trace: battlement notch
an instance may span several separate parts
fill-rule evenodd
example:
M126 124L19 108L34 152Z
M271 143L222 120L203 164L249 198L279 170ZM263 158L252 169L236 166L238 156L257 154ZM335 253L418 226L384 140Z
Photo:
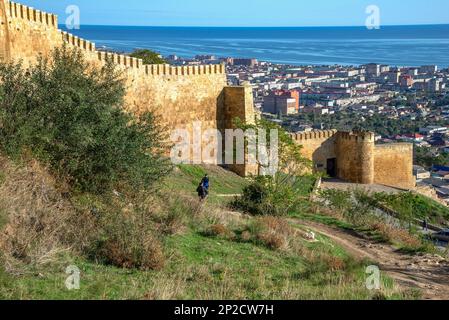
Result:
M61 31L62 38L64 42L79 48L85 50L92 52L96 52L95 44L91 42L64 31Z
M315 131L305 132L300 132L291 134L291 136L294 140L299 142L301 141L315 139L327 139L333 137L337 132L337 130L313 130Z
M57 15L52 14L48 13L17 3L10 1L6 1L6 10L11 18L15 18L24 19L33 22L35 22L47 25L52 28L58 28L58 19Z
M347 140L349 140L357 142L374 142L375 140L375 135L373 132L367 131L339 131L338 134L340 139Z
M158 64L154 65L145 65L145 74L153 76L186 76L208 74L225 74L225 68L224 64L214 65L208 65L186 66L171 66L167 64Z

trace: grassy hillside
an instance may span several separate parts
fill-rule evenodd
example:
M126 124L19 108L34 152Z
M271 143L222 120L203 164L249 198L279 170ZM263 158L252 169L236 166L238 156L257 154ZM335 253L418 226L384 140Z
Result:
M305 221L290 216L307 217L311 214L323 214L330 201L319 207L309 199L316 177L303 175L312 164L301 156L300 148L285 131L268 121L258 120L255 126L259 129L277 129L279 133L279 174L247 180L221 168L213 166L181 166L174 168L166 157L168 132L150 111L137 115L127 112L124 96L126 85L119 71L110 63L99 69L91 67L80 52L64 47L54 51L52 58L25 70L20 64L0 65L0 244L0 298L37 299L377 299L415 298L416 294L400 290L385 276L381 290L368 291L365 284L365 268L374 262L356 260L325 236L312 241ZM327 213L343 215L336 220L362 225L366 208L344 200L348 207L329 209ZM211 181L210 198L201 203L196 194L197 186L207 172ZM69 290L66 286L67 267L80 269L80 290ZM419 239L409 237L407 231L387 229L385 223L382 228L416 247L421 245ZM351 248L331 237L352 253Z
M364 270L370 261L355 261L341 248L325 237L319 237L317 242L309 242L302 236L306 230L299 224L292 225L281 218L255 218L228 211L224 204L231 199L218 197L199 207L191 190L206 171L212 178L213 191L225 194L237 194L247 182L234 174L217 167L181 166L169 178L164 186L174 193L168 196L177 200L170 204L171 215L165 216L163 223L160 216L155 217L160 229L169 225L171 231L161 238L165 259L164 267L154 270L142 270L135 268L121 268L64 250L37 263L13 266L3 263L0 273L0 298L37 299L369 299L379 296L379 292L368 291L364 285L365 277ZM72 195L72 202L76 207L96 205L101 210L108 208L108 200L89 195ZM70 291L65 286L65 269L70 265L76 265L81 271L81 289ZM396 289L391 280L385 277L381 294L383 298L398 299L411 296ZM8 165L3 167L5 180L24 178L22 169L29 173L37 168L28 166L23 169ZM0 199L2 203L11 195L5 193L7 189L4 185L0 189ZM40 183L46 174L38 170L32 173ZM33 184L26 183L29 193L33 193Z
M173 173L166 179L164 191L173 194L181 192L190 195L195 196L197 195L196 190L200 182L205 175L208 174L210 179L210 196L209 201L216 203L222 203L232 198L233 195L240 194L247 181L236 174L218 166L194 165L180 165L175 168Z
M401 215L407 215L410 210L414 219L422 219L426 218L430 221L437 224L446 224L449 220L449 208L441 204L430 198L417 194L407 192L400 195L377 194L373 195L374 200L383 205L397 212Z
M127 270L92 263L79 259L62 258L59 262L42 269L36 275L30 274L17 277L9 277L0 290L0 298L37 299L372 299L373 293L364 288L364 265L355 263L349 266L349 270L326 270L310 264L303 258L296 255L282 253L258 246L204 237L194 232L169 239L167 245L173 256L164 271L149 271ZM67 276L64 271L67 264L76 264L81 270L81 290L68 291L63 284ZM384 278L383 293L390 298L405 297L394 289L391 280ZM345 253L326 239L322 239L325 247L338 257L346 257Z
M433 200L407 192L391 195L382 193L370 194L358 188L350 191L334 190L326 190L321 192L319 200L322 208L309 212L299 214L299 217L348 230L354 231L370 239L375 242L391 244L400 251L412 254L425 252L430 253L436 253L436 248L431 242L424 238L416 219L427 217L435 222L436 216L442 221L448 221L444 217L448 212L447 208L440 206ZM441 212L433 210L437 207Z

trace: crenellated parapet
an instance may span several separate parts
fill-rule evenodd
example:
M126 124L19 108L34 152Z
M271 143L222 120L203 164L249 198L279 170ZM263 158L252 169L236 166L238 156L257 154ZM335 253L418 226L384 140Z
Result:
M143 67L143 60L125 55L100 51L96 52L98 58L101 62L105 62L110 61L114 62L114 63L123 67L127 67L131 68L142 69Z
M358 142L370 142L374 143L375 141L375 135L373 132L365 131L341 131L339 132L338 133L338 138L344 140Z
M106 62L112 62L122 70L121 75L126 89L123 106L129 113L140 114L150 111L155 113L163 126L171 130L184 130L192 136L196 133L194 125L201 122L202 130L216 129L223 130L233 128L233 121L236 116L249 124L255 121L253 106L252 87L228 87L224 64L210 65L171 66L167 64L145 65L142 60L126 55L97 50L94 43L58 29L58 21L57 16L6 0L0 0L0 62L21 62L24 67L32 66L42 57L51 59L54 50L63 46L79 49L85 60L95 68L103 66ZM244 176L254 169L249 166L233 168ZM207 147L207 142L203 140L203 147Z
M11 19L12 18L17 18L27 20L33 22L44 24L52 28L58 28L58 20L57 15L52 14L48 13L17 3L10 1L6 1L6 9Z
M318 139L318 140L331 138L332 137L339 131L335 130L313 130L315 131L292 133L291 135L292 139L298 142L299 143L304 142L308 140L314 140Z
M47 30L50 41L46 44L55 47L64 43L81 50L85 52L91 57L103 63L108 60L112 60L116 64L127 69L135 69L137 75L162 76L181 76L179 77L202 75L225 75L226 72L224 64L212 65L180 66L171 66L167 64L157 65L145 65L141 59L134 58L127 55L100 51L97 51L95 43L86 40L64 31L58 29L58 18L55 14L47 13L15 2L4 0L0 0L5 4L6 17L9 22L14 21L17 27L11 28L16 33L21 32L23 25L27 25L31 28L32 23L38 23L41 30ZM35 52L36 56L40 53L48 54L48 48L42 48L42 52ZM16 58L28 59L28 57L22 57L30 54L24 52ZM6 56L6 49L0 48L0 56ZM0 22L5 25L8 25L3 16L0 16ZM17 51L18 48L12 48L11 51ZM33 39L28 39L32 43ZM6 45L10 47L11 43Z
M332 130L316 130L305 132L299 132L290 134L293 140L299 143L303 142L307 142L311 140L317 140L328 139L334 137L347 141L375 143L375 135L373 132L365 131L339 131L334 129Z
M223 64L215 65L182 66L172 66L168 64L159 64L147 65L143 64L143 60L125 55L113 53L98 51L97 54L99 61L105 62L111 60L118 65L124 67L140 69L147 75L154 76L183 76L202 75L225 74L225 67Z
M81 38L69 33L64 31L59 31L61 32L62 40L66 43L76 47L80 49L92 52L96 51L95 45L94 43Z
M143 60L125 55L114 53L99 51L96 53L98 58L101 62L105 62L111 60L118 65L129 68L141 69L144 74L151 76L182 76L205 75L212 75L216 74L220 75L224 75L226 71L224 64L214 65L183 66L172 66L168 64L159 64L147 65L143 64Z
M204 75L222 74L224 75L226 73L224 64L210 65L185 66L171 66L166 64L164 65L145 65L145 74L150 75L157 76L155 75L178 76Z
M374 157L375 135L373 132L365 131L348 131L326 130L318 130L316 131L304 132L292 134L294 141L302 146L301 153L313 162L315 171L326 173L354 183L371 184L374 182Z
M200 122L203 129L233 129L233 119L239 118L248 123L253 123L255 119L251 86L227 86L225 65L172 66L167 64L145 65L143 60L120 54L98 51L94 43L58 29L58 20L56 15L47 13L7 0L0 0L0 61L22 61L26 67L37 62L39 56L50 57L54 49L66 44L71 47L80 49L87 61L97 68L110 60L124 70L124 79L126 87L124 106L128 111L138 114L148 111L156 111L164 126L171 129L185 129L192 137L195 133L194 123ZM343 132L335 130L318 130L291 134L292 139L301 146L301 153L314 164L313 170L351 182L366 184L376 183L403 188L413 188L414 182L412 173L413 159L413 145L402 144L375 146L375 133L357 131ZM242 175L257 172L251 165L233 166L233 170Z

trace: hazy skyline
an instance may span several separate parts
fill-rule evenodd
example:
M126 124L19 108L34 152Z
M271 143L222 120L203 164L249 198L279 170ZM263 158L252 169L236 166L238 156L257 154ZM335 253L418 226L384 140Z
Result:
M381 25L445 24L449 24L449 0L433 0L429 1L415 0L410 0L406 2L402 0L317 0L312 2L303 0L283 0L276 2L269 0L237 0L217 1L195 0L167 0L155 3L147 0L112 1L108 0L44 0L19 0L19 2L46 11L54 12L60 16L60 23L64 23L66 15L66 8L70 5L76 5L80 8L82 25L108 25L183 26L363 26L367 17L366 8L370 5L377 5L381 11Z

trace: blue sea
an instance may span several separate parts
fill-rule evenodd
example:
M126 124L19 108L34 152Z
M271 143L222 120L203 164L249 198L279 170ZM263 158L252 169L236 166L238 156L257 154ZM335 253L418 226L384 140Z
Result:
M414 66L434 64L444 67L449 67L449 25L403 26L383 27L379 30L369 30L364 27L282 27L278 28L178 27L89 26L85 25L78 30L68 30L81 37L96 43L97 47L104 47L118 51L129 52L137 48L146 48L155 50L164 55L175 54L182 57L189 58L199 54L211 54L221 57L235 57L256 58L260 60L293 65L329 65L333 64L356 65L373 62L399 66Z

